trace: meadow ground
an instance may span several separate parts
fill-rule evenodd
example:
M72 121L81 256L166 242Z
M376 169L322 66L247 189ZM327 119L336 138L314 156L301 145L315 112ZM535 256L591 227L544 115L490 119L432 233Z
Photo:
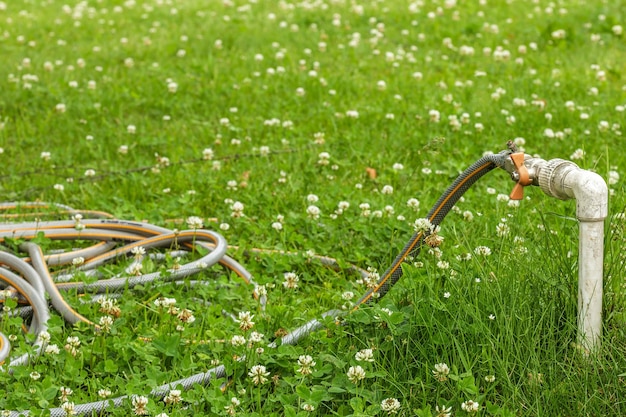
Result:
M173 228L218 230L233 247L228 253L247 267L268 296L265 310L251 295L253 289L222 269L210 268L197 275L209 285L147 283L95 304L71 290L65 297L78 312L107 328L97 333L87 324L69 325L55 312L49 320L50 347L43 355L0 375L0 409L46 415L54 406L71 415L83 403L130 395L106 415L196 416L201 415L600 416L626 415L626 286L623 263L625 217L623 136L626 102L626 26L623 1L421 0L410 1L122 0L0 1L0 200L49 202ZM527 187L522 202L508 199L513 183L504 171L496 170L471 188L441 225L442 245L404 264L404 277L381 300L342 317L323 319L324 326L293 346L268 347L277 337L333 308L348 311L367 289L367 282L347 270L351 263L369 271L371 280L383 273L413 233L415 220L423 217L458 173L484 154L504 150L509 139L530 155L568 159L603 176L609 185L602 345L597 354L585 358L576 342L578 228L573 201L552 200L535 187ZM175 270L181 260L165 251L163 264L145 256L138 267L125 256L99 269L106 276ZM17 302L7 297L0 329L12 343L11 358L32 350L32 336L22 333L22 318L10 315ZM164 397L147 396L153 388L223 364L229 378L185 390L177 387ZM44 250L69 249L86 242L59 243L38 237ZM326 269L313 254L337 258L342 269ZM5 250L17 252L20 241L5 239ZM252 252L252 248L289 251L292 255ZM29 212L19 207L6 214Z

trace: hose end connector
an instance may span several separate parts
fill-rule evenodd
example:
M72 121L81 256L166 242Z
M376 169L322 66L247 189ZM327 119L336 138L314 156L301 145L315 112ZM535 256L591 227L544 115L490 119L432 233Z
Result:
M564 181L570 170L580 169L575 163L559 158L546 161L538 166L538 174L537 178L539 187L548 195L561 200L565 200L573 198L574 196L568 194L567 189L564 184Z

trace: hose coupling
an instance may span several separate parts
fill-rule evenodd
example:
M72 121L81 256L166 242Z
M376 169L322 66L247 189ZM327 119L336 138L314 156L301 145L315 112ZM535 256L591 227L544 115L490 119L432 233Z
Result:
M546 161L539 158L536 158L522 152L514 152L507 157L502 168L510 174L512 180L516 183L511 192L510 197L513 200L519 200L523 199L523 187L530 185L538 185L538 176L539 166Z

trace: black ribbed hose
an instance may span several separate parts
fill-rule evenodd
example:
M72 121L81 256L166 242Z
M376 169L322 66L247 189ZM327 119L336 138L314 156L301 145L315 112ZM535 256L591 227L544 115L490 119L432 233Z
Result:
M512 152L507 150L499 153L483 156L459 175L452 184L448 187L428 213L426 217L435 229L461 197L476 181L496 167L502 167L507 157ZM403 275L402 264L406 259L415 257L419 254L424 240L429 232L417 231L410 239L391 265L380 278L374 287L368 290L355 304L354 309L375 299L381 299L389 290Z

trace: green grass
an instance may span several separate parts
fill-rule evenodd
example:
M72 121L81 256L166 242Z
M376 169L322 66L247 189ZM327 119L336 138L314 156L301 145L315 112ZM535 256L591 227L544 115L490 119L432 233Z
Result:
M623 179L626 160L622 151L626 92L624 15L621 1L507 2L413 2L366 2L361 6L341 0L292 3L265 1L94 1L84 8L77 2L38 2L15 0L0 4L0 162L0 200L53 202L175 228L170 220L199 216L237 248L228 252L270 288L266 313L250 295L251 289L216 268L202 274L210 286L149 285L124 292L111 335L96 334L87 326L70 326L54 313L50 323L53 342L62 347L70 335L81 337L81 353L75 358L65 351L0 376L0 383L10 395L0 397L0 409L40 411L60 404L60 387L70 387L75 404L98 400L99 389L111 389L111 395L145 395L156 386L211 368L212 359L228 365L230 385L220 382L183 391L183 404L174 405L152 398L147 406L151 415L226 415L232 397L238 397L237 415L386 415L380 403L388 397L400 400L399 415L437 416L436 406L450 407L454 416L467 414L460 406L468 400L480 402L478 415L591 416L626 414L626 336L624 261ZM423 216L457 174L486 152L498 152L515 138L528 154L568 159L580 148L585 155L575 163L613 180L606 231L604 333L599 354L586 359L576 346L577 250L578 228L574 201L562 202L545 196L538 188L528 187L518 208L496 196L509 193L513 184L501 169L477 183L442 224L442 258L423 251L418 265L406 265L405 275L381 302L348 315L341 326L331 320L296 346L266 347L263 353L218 342L242 331L220 311L251 311L267 344L280 329L292 330L328 310L349 304L340 296L350 290L357 299L365 290L350 272L330 270L302 254L309 250L382 273L411 236L413 220ZM176 318L160 312L152 302L160 296L175 297L179 307L192 309L197 320L180 334L175 332ZM0 331L15 336L15 354L29 350L28 338L21 331L22 320L3 318ZM246 373L256 364L264 365L275 379L256 387ZM97 304L81 304L76 293L67 300L93 322L102 316ZM299 355L311 355L317 366L308 377L297 372ZM362 365L368 377L357 385L347 380L348 367ZM292 271L301 277L297 291L283 289L283 274ZM318 195L319 219L307 217L308 194ZM432 372L439 362L451 368L446 381L438 382ZM288 250L300 255L250 254L249 248ZM373 348L374 362L356 362L355 352ZM231 203L243 202L245 217L231 218ZM129 401L109 415L128 415L133 409ZM121 261L104 269L111 276L129 264ZM333 219L339 201L347 201L351 206ZM491 248L489 257L473 254L478 245ZM362 202L382 216L362 216ZM411 197L421 201L417 212L406 205ZM317 163L321 152L330 154L328 166ZM202 159L207 147L215 152L212 160ZM500 223L507 223L508 234L496 233ZM283 215L281 232L271 227ZM159 156L170 160L156 171ZM391 195L381 192L386 184L394 187Z

